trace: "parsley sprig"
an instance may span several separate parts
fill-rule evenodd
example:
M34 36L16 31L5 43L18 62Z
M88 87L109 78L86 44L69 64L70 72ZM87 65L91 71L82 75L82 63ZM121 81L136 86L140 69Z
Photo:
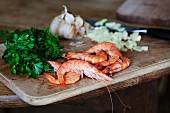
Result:
M4 55L1 57L10 65L12 74L17 74L22 75L27 74L29 78L35 78L43 72L46 71L51 71L50 67L46 62L46 60L54 60L62 57L61 56L63 46L60 45L59 41L59 37L51 34L48 28L43 30L35 28L33 28L25 30L17 30L11 33L9 28L6 30L0 30L0 37L2 37L4 42L5 42L6 50L4 51Z

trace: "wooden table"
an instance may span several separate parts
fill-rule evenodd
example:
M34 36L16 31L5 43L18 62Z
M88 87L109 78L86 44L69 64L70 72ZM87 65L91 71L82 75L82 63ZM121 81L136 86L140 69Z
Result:
M38 1L30 0L32 1L18 0L13 0L9 1L5 0L1 0L0 9L0 16L1 14L0 23L1 26L9 26L19 28L26 27L30 27L34 26L40 28L44 28L48 27L50 23L52 18L59 14L63 10L62 5L67 5L68 9L69 9L75 14L81 15L83 18L96 20L106 18L113 21L115 17L115 11L123 2L123 0L105 0L107 1L99 0L90 0L82 1L76 0L72 1L54 0L47 1L43 0L42 1ZM148 46L151 41L153 43L152 50L148 52L151 56L155 53L159 53L154 57L159 60L153 59L147 60L140 64L146 67L143 72L140 73L141 76L125 81L120 82L109 87L110 91L113 92L115 91L117 93L112 93L114 106L114 111L118 112L126 110L126 112L131 113L141 112L142 113L156 113L157 108L158 94L160 79L163 76L170 74L170 54L167 52L170 51L170 42L159 39L154 38L147 36L143 36L144 40L141 44L148 44ZM57 102L57 104L66 104L87 107L92 107L98 109L107 110L111 110L110 100L107 88L103 88L96 90L65 100L61 102ZM24 107L31 106L26 103L21 100L21 99L5 86L0 82L0 107L7 108ZM117 95L119 95L120 99L126 104L131 106L131 108L123 106L120 101ZM155 65L151 65L145 66L145 63L149 63L154 62ZM131 57L134 55L132 51ZM139 57L135 59L140 59Z

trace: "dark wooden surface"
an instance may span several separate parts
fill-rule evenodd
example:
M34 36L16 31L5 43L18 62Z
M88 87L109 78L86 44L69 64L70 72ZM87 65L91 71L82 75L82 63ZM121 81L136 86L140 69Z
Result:
M1 0L0 9L0 13L2 18L0 18L0 26L10 26L18 28L35 26L41 28L48 27L50 22L53 17L59 14L63 10L62 6L63 4L67 5L70 10L74 13L80 15L86 19L97 19L107 18L110 20L114 20L115 15L115 11L123 2L123 0L108 0L104 1L100 0L92 0L83 1L75 0L70 2L68 1L59 1L61 0L56 1L50 0L52 1L38 1L30 0L32 1L18 0ZM146 113L155 113L156 108L158 107L154 104L157 100L157 89L160 83L156 79L169 74L169 68L165 68L151 73L150 74L146 74L141 78L139 83L133 83L133 79L130 82L137 86L132 87L130 84L125 87L125 85L130 81L126 81L116 84L109 88L112 92L118 89L117 93L126 104L132 105L132 108L129 113L133 113L137 108L147 110ZM104 97L100 99L100 95L108 95L107 88L96 90L89 93L85 93L84 95L80 95L71 99L66 100L61 102L63 104L67 104L83 106L88 107L90 102L94 105L96 101L92 102L93 98L96 100L95 97L98 96L98 104L105 99ZM21 99L5 86L2 84L0 84L0 107L22 107L31 106L26 103L21 100ZM116 97L113 92L114 103L115 109L118 113L124 109L120 104L117 104L118 100L116 100L117 96ZM163 43L167 43L169 42L157 39L156 40L155 44ZM147 94L142 96L138 101L137 98L142 92ZM129 96L125 96L128 90L130 91ZM146 105L151 106L150 111ZM165 45L161 45L169 48L169 45ZM165 57L162 53L159 57ZM106 107L105 107L105 110L111 109ZM157 51L151 51L152 54ZM163 50L159 49L158 53ZM151 96L151 100L147 99ZM88 100L84 102L80 100ZM150 90L152 87L153 86L153 90ZM131 101L131 97L135 97L132 99ZM110 107L110 102L108 102L108 103ZM143 82L148 82L146 84ZM147 76L149 75L149 79ZM144 36L147 37L149 36ZM148 62L150 61L145 61Z
M116 19L129 24L134 24L139 26L148 27L159 28L163 28L170 29L170 10L169 5L170 7L170 1L168 0L162 0L164 1L156 0L127 0L126 2L122 4L119 8L116 13Z
M50 1L44 0L28 0L30 1L24 0L1 0L0 3L0 13L1 17L0 20L0 25L4 25L20 27L23 26L30 27L35 26L41 28L48 27L52 19L56 16L62 13L60 12L63 11L63 5L66 5L68 8L73 14L80 15L85 19L90 19L97 20L105 18L112 20L114 19L116 10L123 2L123 0L104 0L106 1L100 0L87 0L83 1L77 0L48 0Z
M160 79L156 80L154 80L149 82L143 83L143 84L130 87L123 90L118 90L113 93L112 92L113 105L113 109L114 113L152 113L156 113L157 112L158 104L158 93L160 81ZM74 105L82 107L82 106L90 109L91 108L98 110L111 112L111 105L109 93L105 94L104 95L86 99L79 101L67 101L63 104L72 105ZM148 89L152 90L152 92L150 91L148 91ZM148 101L149 100L151 101Z

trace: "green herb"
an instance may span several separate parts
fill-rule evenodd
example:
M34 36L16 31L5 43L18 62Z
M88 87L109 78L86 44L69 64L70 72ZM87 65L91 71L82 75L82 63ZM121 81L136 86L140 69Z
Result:
M0 30L0 37L2 37L6 47L6 49L3 56L2 57L10 66L11 67L11 71L13 74L17 74L21 75L26 74L28 75L28 77L36 78L36 76L42 74L42 72L47 71L51 71L50 67L46 62L46 60L54 60L62 57L61 56L63 45L62 47L59 43L59 37L57 36L52 35L49 30L49 29L42 30L35 28L33 28L25 30L19 31L21 30L17 30L13 32L10 32L10 28L6 28L8 29L6 31L2 30Z

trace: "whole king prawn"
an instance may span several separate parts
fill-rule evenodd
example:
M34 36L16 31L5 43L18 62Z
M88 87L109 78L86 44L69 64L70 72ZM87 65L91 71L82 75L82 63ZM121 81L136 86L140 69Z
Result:
M130 59L123 57L122 55L114 44L109 42L103 42L98 44L97 44L83 52L84 53L78 53L72 52L64 53L62 56L68 60L62 64L52 61L48 61L48 62L54 69L56 73L56 76L54 77L51 75L47 73L44 73L45 76L51 83L56 84L61 84L61 85L77 83L76 82L85 75L90 78L102 81L112 81L113 79L109 76L107 74L118 72L125 69L129 66L131 62Z
M63 63L57 72L57 76L60 83L63 85L65 84L64 75L68 72L73 71L71 72L75 72L83 77L83 73L84 74L88 77L93 78L98 80L107 81L111 81L112 79L113 78L109 77L103 73L94 66L88 62L80 60L68 60L68 61Z

